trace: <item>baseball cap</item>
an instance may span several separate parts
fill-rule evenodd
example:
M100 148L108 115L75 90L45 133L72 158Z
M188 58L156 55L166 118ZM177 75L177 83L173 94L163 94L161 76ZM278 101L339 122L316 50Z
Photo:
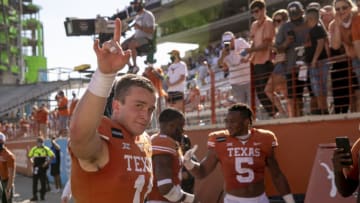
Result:
M1 141L5 142L6 140L6 136L2 133L0 131L0 141Z
M228 42L232 40L233 36L233 35L230 34L226 34L222 36L222 40L223 44L224 42Z
M287 9L289 13L290 16L296 16L301 14L302 11L303 13L304 8L303 10L303 5L298 1L292 1L294 2L290 2L287 7Z
M180 52L177 50L173 50L167 54L174 55L180 56Z

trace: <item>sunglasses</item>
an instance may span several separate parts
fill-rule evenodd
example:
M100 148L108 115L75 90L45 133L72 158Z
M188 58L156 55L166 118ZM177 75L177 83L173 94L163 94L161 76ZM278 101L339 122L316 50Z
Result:
M342 10L342 11L346 11L349 7L350 6L343 6L335 8L335 11L338 12Z
M282 19L274 19L273 22L276 23L281 23L282 21Z
M259 12L261 10L259 9L253 9L255 10L251 10L251 14L254 14Z

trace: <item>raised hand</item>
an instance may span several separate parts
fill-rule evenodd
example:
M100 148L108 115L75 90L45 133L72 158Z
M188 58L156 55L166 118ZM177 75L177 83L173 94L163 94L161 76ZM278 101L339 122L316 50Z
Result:
M192 148L187 151L186 152L183 157L183 165L184 165L186 169L191 170L191 169L195 167L194 166L198 164L198 163L195 162L191 159L195 153L198 147L198 145L194 145Z
M128 62L131 55L131 51L129 50L123 51L121 47L120 41L121 33L121 20L118 18L116 18L115 23L115 27L113 37L111 40L104 42L102 47L99 46L99 39L95 40L93 47L97 57L98 67L98 68L102 73L107 74L112 74L116 73L124 67Z

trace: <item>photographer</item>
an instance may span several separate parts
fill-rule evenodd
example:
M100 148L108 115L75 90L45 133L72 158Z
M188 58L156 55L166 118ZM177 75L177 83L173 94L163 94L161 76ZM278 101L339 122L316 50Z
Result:
M140 47L146 44L149 44L153 38L153 34L155 30L155 18L153 14L149 11L144 8L144 4L142 0L135 0L131 2L131 3L134 9L137 14L135 18L135 22L134 26L135 30L135 34L128 39L123 42L121 47L125 50L130 49L132 54L133 66L129 65L128 63L129 69L128 73L132 73L136 74L139 70L139 66L138 68L136 61L137 56L137 52L136 48Z
M231 89L235 102L240 102L250 104L250 67L249 63L245 62L245 57L244 50L250 47L249 43L242 38L238 38L236 39L233 33L227 30L222 36L222 40L223 48L220 54L220 57L218 61L218 65L223 68L223 70L229 72L229 81L231 85Z

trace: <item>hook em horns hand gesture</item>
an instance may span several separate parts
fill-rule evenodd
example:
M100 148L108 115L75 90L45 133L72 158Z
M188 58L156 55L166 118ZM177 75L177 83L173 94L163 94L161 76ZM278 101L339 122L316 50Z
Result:
M113 37L111 40L104 42L102 47L99 46L99 39L95 40L93 47L97 57L98 67L98 68L102 73L107 74L112 74L116 73L124 67L128 62L131 55L131 51L129 50L123 51L120 44L121 30L121 22L119 18L116 18L115 23L115 27Z

